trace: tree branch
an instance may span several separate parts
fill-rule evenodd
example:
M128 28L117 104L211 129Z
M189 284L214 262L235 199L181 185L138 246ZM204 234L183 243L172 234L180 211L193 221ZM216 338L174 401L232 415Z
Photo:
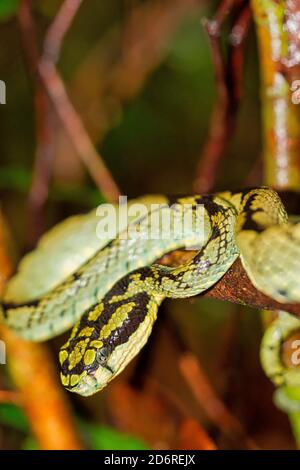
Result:
M6 344L8 364L8 369L19 392L5 391L0 391L0 401L12 402L23 407L35 437L41 449L82 449L81 439L77 433L70 406L61 386L53 360L45 344L30 343L18 337L4 325L0 324L0 337ZM13 264L11 258L8 254L8 233L5 220L0 212L0 296L3 292L7 281L13 271Z
M255 288L251 282L239 259L238 259L218 282L200 296L213 298L234 303L249 306L258 309L271 310L278 309L283 310L300 317L300 304L282 304L267 296ZM158 262L165 265L172 266L177 266L186 262L194 256L197 252L176 250L160 259Z

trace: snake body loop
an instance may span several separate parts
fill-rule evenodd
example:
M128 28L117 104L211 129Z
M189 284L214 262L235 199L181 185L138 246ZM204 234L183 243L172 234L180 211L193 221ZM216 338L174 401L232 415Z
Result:
M131 220L128 226L121 226L117 237L95 241L95 215L83 216L63 223L43 237L37 250L23 259L19 271L10 282L3 299L2 312L3 321L19 335L30 340L42 341L61 333L74 325L70 338L60 351L61 379L64 386L68 389L86 396L100 390L121 371L146 343L156 318L158 307L165 298L190 297L205 291L220 279L239 256L253 284L260 290L280 302L300 302L300 291L298 284L300 269L300 224L290 224L285 210L277 193L268 188L263 187L243 191L218 193L214 195L181 197L174 199L170 208L170 200L163 196L159 196L158 221L166 218L170 221L171 235L154 239L143 237L153 224L153 210L147 198L146 203L148 209L144 215ZM270 376L279 384L288 383L293 380L279 359L280 355L274 332L265 337L262 355L262 361ZM198 246L198 252L192 260L176 268L171 268L154 263L163 255L178 248L189 248ZM193 215L199 206L203 207L201 233L192 227L179 236L177 232L183 217L182 206L191 204ZM283 331L280 340L299 327L300 321L294 320L292 327ZM132 239L124 236L130 229L134 229L142 236ZM42 280L49 275L48 283Z

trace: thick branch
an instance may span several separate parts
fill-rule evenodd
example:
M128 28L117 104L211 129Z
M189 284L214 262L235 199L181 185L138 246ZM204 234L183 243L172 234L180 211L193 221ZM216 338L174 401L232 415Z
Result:
M300 317L300 304L283 304L278 302L259 291L254 287L242 265L241 261L238 259L219 281L211 288L202 295L203 296L217 299L248 306L259 309L270 310L283 310ZM166 265L176 266L184 263L196 254L196 252L188 251L183 251L177 250L163 257L159 262L160 263Z
M293 103L291 89L290 91L291 81L295 77L299 78L299 57L298 53L299 45L299 28L295 14L296 2L257 0L252 0L252 7L257 31L260 59L263 120L263 141L264 145L263 154L265 176L263 181L268 185L282 190L291 189L298 190L300 181L300 166L299 162L300 132L299 106Z
M0 402L4 401L21 405L27 416L32 430L40 448L45 449L79 449L83 447L74 422L68 401L62 390L52 358L46 345L28 342L18 337L4 325L0 324L0 338L5 341L7 350L8 368L13 381L19 392L5 391L0 391ZM7 281L14 269L7 245L9 238L4 217L0 214L0 295L4 291Z
M259 291L254 287L242 265L240 260L237 260L218 283L213 286L210 290L205 293L205 297L211 297L253 307L258 309L271 310L284 310L300 317L300 304L283 304L278 302Z

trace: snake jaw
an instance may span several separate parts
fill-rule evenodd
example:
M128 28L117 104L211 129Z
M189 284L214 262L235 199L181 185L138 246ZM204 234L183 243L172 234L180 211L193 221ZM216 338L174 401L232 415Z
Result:
M78 384L72 387L72 386L66 387L67 390L85 397L90 396L101 390L106 386L108 382L110 382L115 375L112 370L104 366L100 366L95 372L91 373L84 372L80 378Z

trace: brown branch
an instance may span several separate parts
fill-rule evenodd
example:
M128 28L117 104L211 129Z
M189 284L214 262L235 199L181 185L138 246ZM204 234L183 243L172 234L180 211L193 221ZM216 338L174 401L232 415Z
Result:
M32 431L36 438L41 449L63 449L67 450L84 448L76 429L70 406L59 382L58 374L46 345L27 342L15 336L13 332L1 325L1 335L7 346L9 371L14 383L20 392L21 398L21 405L28 418Z
M212 56L215 74L217 93L217 100L211 118L208 137L203 149L196 171L196 178L193 186L195 192L201 193L207 193L213 190L217 178L218 168L229 140L234 130L237 111L242 92L242 73L244 61L244 46L251 18L250 8L247 2L242 2L239 0L225 0L221 2L214 19L204 23L208 36L212 52ZM227 61L223 58L220 35L222 26L224 21L231 11L231 10L238 5L238 12L237 17L234 21L229 38L228 56Z
M300 317L300 304L286 304L280 303L264 294L256 289L251 282L239 259L238 259L218 282L208 290L200 295L204 297L209 297L238 304L245 305L258 309L271 310L278 309L283 310ZM176 250L160 259L158 262L165 265L176 266L184 263L193 257L197 252Z
M64 0L54 19L50 25L47 31L44 39L43 50L43 55L45 59L55 64L56 64L59 58L63 41L81 5L83 0Z
M206 431L203 426L200 425L199 422L194 419L190 418L183 419L179 428L178 436L176 445L174 449L187 450L193 450L191 449L200 450L215 450L217 449L216 445L210 437Z
M36 118L36 141L37 143L35 161L33 171L32 183L30 188L28 200L28 239L29 247L34 246L44 230L44 208L48 198L53 163L55 152L55 141L56 121L52 105L38 76L37 71L40 59L40 55L37 43L37 36L32 15L32 5L30 0L21 0L20 7L18 13L18 17L22 43L28 70L34 86L35 120ZM43 55L54 63L58 60L63 40L82 1L83 0L65 0L47 31L44 41L43 50Z
M50 62L42 60L39 65L39 74L56 112L68 136L78 155L88 170L92 178L99 189L107 200L113 202L117 201L120 194L120 191L113 179L111 174L97 152L89 137L79 116L70 101L66 92L63 82L54 65Z
M18 399L28 418L32 430L41 449L79 449L83 447L76 430L69 404L61 386L55 366L46 345L28 342L19 338L11 331L3 325L0 325L0 336L6 345L8 365L8 369L19 392L6 392L5 398ZM13 271L13 264L11 258L8 254L8 234L4 217L0 213L0 296L4 291L6 282ZM0 400L4 398L4 392L0 392Z
M22 404L21 394L19 392L3 390L0 390L0 403L6 403L13 404L19 406Z
M33 246L44 230L44 221L43 210L48 197L51 170L54 154L53 116L51 106L46 93L36 73L39 59L39 52L37 42L35 27L31 13L31 2L28 0L22 0L18 12L18 21L23 49L28 72L34 87L34 95L36 138L36 150L32 181L28 198L28 242L29 246Z
M99 91L96 101L102 103L97 112L98 118L97 123L90 123L88 117L84 123L92 137L101 141L115 119L115 113L123 103L138 93L150 72L155 68L162 58L166 41L175 30L179 22L185 14L197 8L197 0L175 0L165 2L157 1L143 5L135 6L125 22L122 33L121 52L115 55L114 43L112 52L107 53L112 46L111 42L102 49L96 49L93 55L92 72L97 78L90 88ZM81 154L92 175L99 173L97 182L98 186L107 178L109 183L113 179L104 174L107 170L97 162L95 150L91 145L91 141L82 122L78 126L78 116L66 93L63 82L54 69L52 60L48 60L47 54L45 54L45 64L41 64L44 80L57 111L64 124L63 130L67 129L70 135L71 124L76 126L76 131L72 133L72 139L76 152ZM93 115L95 111L95 102L88 89L84 102L82 113L89 109L88 101L92 101ZM115 200L119 194L114 184L105 189ZM83 67L86 72L85 76L90 74L90 60L85 63ZM59 96L54 92L54 81L60 89ZM52 48L51 56L57 56L57 52ZM117 61L112 63L112 57L117 56ZM75 89L74 94L74 102L78 94ZM95 63L100 65L95 71ZM63 36L61 29L59 36ZM58 43L56 49L61 48ZM111 103L116 103L112 108ZM82 95L82 87L79 85ZM53 30L50 37L54 35Z
M35 28L31 13L31 0L21 0L19 9L18 10L18 20L20 29L22 44L25 53L25 57L27 68L30 74L31 78L34 78L36 74L36 67L38 62L39 56L39 50L37 41Z
M89 136L79 115L70 101L63 82L56 68L56 63L59 57L60 52L63 40L83 0L65 0L48 30L45 39L43 53L38 66L38 74L52 103L54 109L79 158L83 162L95 183L106 199L112 202L117 201L120 194L120 191L107 167L95 148Z
M54 154L54 146L55 142L54 133L55 124L52 106L62 124L64 129L75 149L77 154L86 166L92 178L105 197L111 201L117 200L120 192L110 173L95 148L79 116L69 99L62 80L55 66L60 54L63 40L83 0L65 0L59 10L53 21L49 27L44 39L42 56L40 58L36 44L37 40L34 22L32 17L31 4L30 0L22 0L19 12L19 21L29 70L35 82L35 99L37 130L37 149L32 184L29 196L29 226L31 230L30 241L35 242L43 230L43 211L48 195L51 171Z
M197 402L200 410L218 430L221 434L227 437L235 448L242 446L245 448L254 448L257 446L248 437L242 425L235 418L216 392L198 357L187 349L186 345L178 329L171 316L165 317L166 329L171 336L173 345L174 343L178 352L178 356L177 360L179 369L186 383ZM192 369L196 369L198 374L194 374ZM189 362L185 359L189 357ZM170 399L173 397L169 394ZM199 393L200 390L204 392Z
M290 304L278 302L259 291L254 287L249 278L239 259L233 265L226 273L220 281L204 294L207 297L211 297L236 303L249 306L257 309L272 310L276 309L283 310L300 317L300 303Z
M246 434L241 424L229 411L221 400L220 400L197 359L192 353L186 353L181 355L179 362L179 368L181 373L197 400L204 409L207 415L214 424L232 441L239 444L240 448L257 449L257 447L251 439Z
M164 1L158 0L143 4L135 8L125 20L122 30L122 39L120 56L118 61L109 75L111 78L111 83L108 82L115 96L122 100L128 100L138 93L149 74L159 63L165 53L165 46L172 34L174 34L179 23L187 13L195 11L199 4L198 0L166 0Z
M186 15L199 11L199 0L154 0L150 2L139 2L124 19L121 32L114 26L98 41L80 65L70 83L70 95L81 115L88 132L96 142L102 142L107 132L116 122L125 103L133 98L139 93L148 77L162 61L166 52L166 45ZM59 151L60 158L64 158L65 144L62 136L58 135L58 140L62 140ZM91 87L86 87L87 76Z

